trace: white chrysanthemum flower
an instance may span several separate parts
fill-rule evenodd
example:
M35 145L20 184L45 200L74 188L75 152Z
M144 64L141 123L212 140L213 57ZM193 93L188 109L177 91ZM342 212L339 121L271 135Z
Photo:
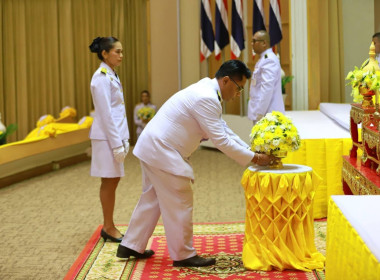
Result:
M268 117L268 113L265 118L269 121L277 122L275 121L277 121L277 117L272 115L271 113Z
M277 145L278 147L280 143L280 139L276 139L272 141L272 144L277 147Z

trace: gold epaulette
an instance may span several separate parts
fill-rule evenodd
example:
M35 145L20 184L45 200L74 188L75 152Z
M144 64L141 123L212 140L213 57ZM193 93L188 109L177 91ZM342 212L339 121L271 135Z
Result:
M107 69L103 67L101 69L101 73L106 74L107 73Z

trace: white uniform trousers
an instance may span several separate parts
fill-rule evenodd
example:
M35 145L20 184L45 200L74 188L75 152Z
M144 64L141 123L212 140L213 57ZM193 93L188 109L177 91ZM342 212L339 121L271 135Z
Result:
M140 161L142 169L142 178L143 192L133 213L127 230L121 244L140 253L143 253L159 219L161 213L163 222L170 256L175 261L186 259L194 256L197 254L193 244L193 225L192 221L193 199L193 194L189 178L174 175L163 171Z

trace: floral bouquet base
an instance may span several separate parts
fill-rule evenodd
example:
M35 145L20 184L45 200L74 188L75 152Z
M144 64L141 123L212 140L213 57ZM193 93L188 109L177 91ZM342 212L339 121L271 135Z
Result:
M374 107L373 98L374 94L375 96L375 91L366 89L367 88L360 88L359 91L362 96L363 96L363 100L361 106L362 104L362 108L372 108Z
M287 155L287 151L283 151L279 150L277 151L271 151L271 155L274 155L277 159L269 164L269 167L272 169L283 169L282 157L283 158L285 158Z
M288 152L298 150L300 145L300 138L297 130L290 118L285 116L280 112L274 111L269 113L259 121L256 124L252 129L250 136L251 144L251 150L256 152L275 155L277 159L268 166L273 169L282 169L283 165L281 159L286 157Z

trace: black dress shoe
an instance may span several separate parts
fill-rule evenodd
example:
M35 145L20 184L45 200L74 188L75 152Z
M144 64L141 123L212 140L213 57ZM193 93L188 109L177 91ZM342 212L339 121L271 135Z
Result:
M103 230L105 229L102 229L101 231L101 235L100 233L101 237L105 240L103 241L107 241L107 239L112 240L110 241L115 242L120 243L122 240L123 236L119 238L116 238L108 234Z
M196 256L186 259L179 261L173 261L173 266L178 267L199 267L215 265L216 261L216 259L214 258L204 258L197 255Z
M145 250L144 253L138 253L138 252L121 245L119 245L116 256L120 258L128 258L132 256L138 259L144 259L149 258L156 253L152 250Z

